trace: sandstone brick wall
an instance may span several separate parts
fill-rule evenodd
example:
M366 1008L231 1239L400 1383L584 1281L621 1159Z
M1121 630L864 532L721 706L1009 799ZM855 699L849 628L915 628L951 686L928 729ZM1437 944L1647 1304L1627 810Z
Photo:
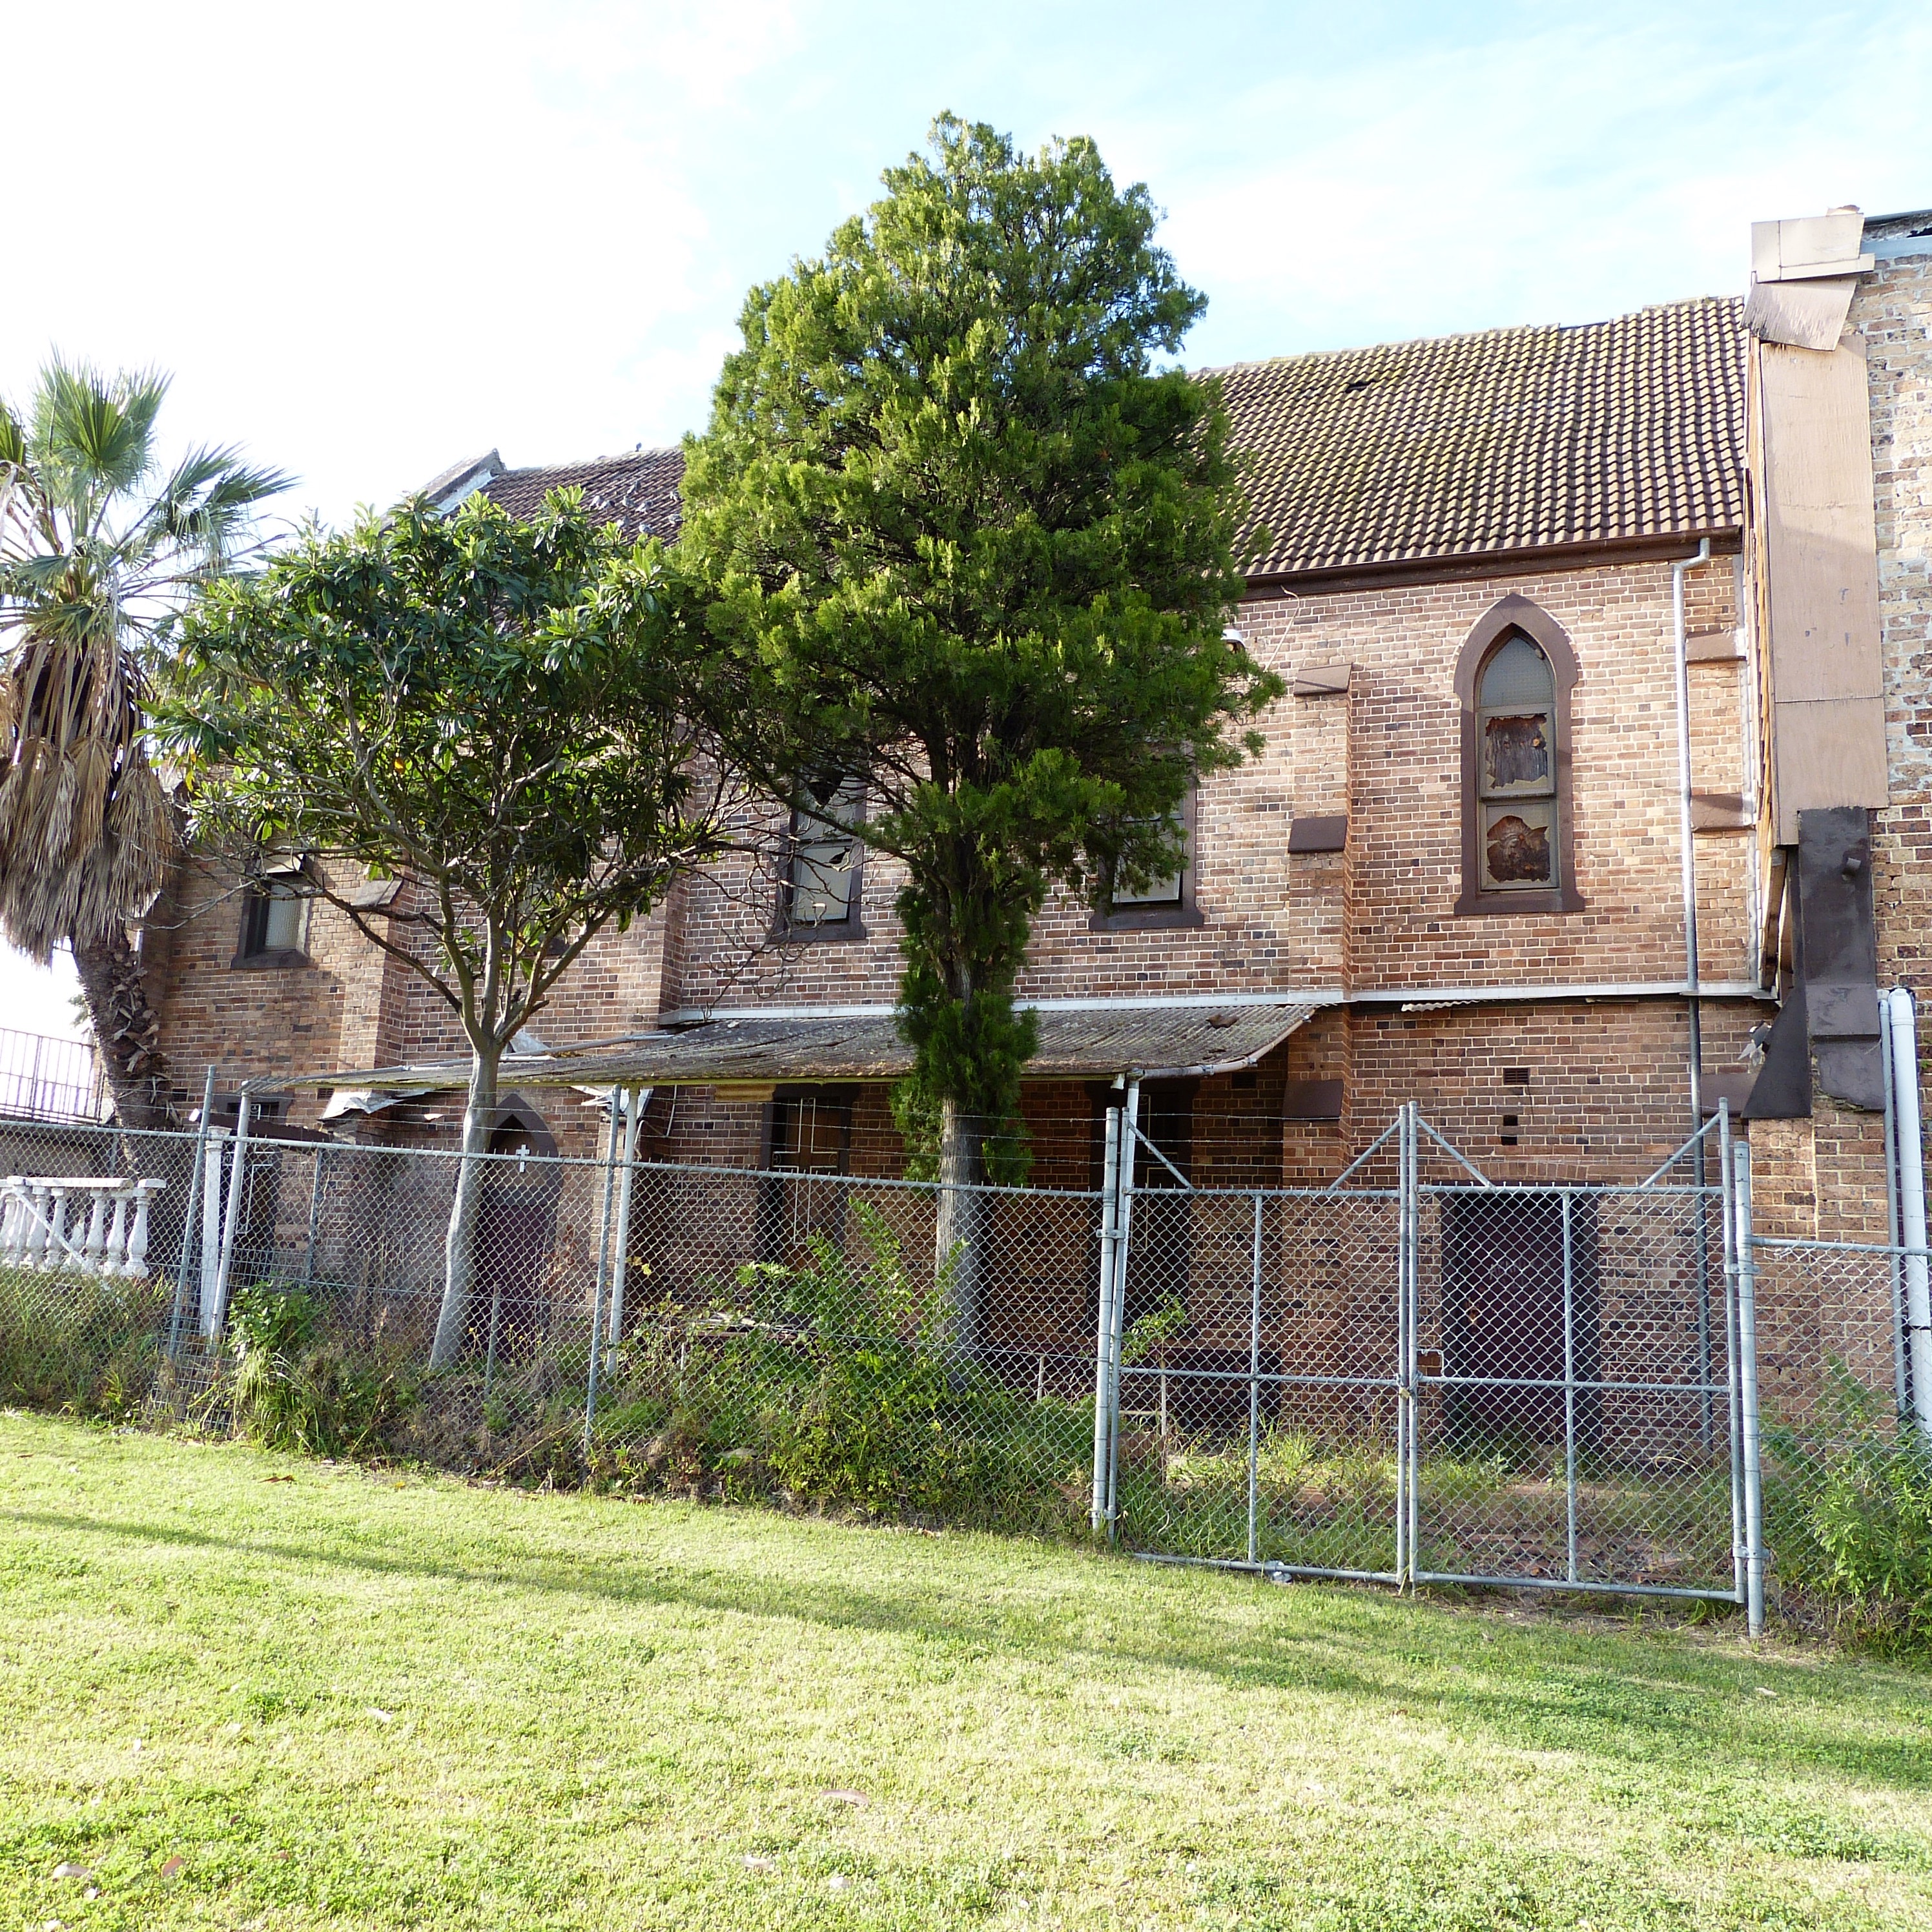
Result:
M1932 942L1932 255L1886 261L1862 279L1850 321L1865 342L1869 372L1882 643L1886 686L1890 804L1879 817L1874 844L1881 984L1906 983L1924 998Z

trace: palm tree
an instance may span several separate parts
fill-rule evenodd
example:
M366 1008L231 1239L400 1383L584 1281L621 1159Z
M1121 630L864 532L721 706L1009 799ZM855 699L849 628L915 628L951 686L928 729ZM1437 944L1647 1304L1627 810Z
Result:
M172 1091L128 926L147 909L162 886L176 844L171 807L149 758L143 716L143 664L185 597L234 565L249 539L254 507L289 484L281 473L244 467L231 448L194 448L165 472L156 456L154 426L168 380L150 371L103 375L56 356L42 370L30 408L20 414L0 401L0 932L43 964L63 942L72 946L96 1044L122 1126L137 1130L174 1124Z

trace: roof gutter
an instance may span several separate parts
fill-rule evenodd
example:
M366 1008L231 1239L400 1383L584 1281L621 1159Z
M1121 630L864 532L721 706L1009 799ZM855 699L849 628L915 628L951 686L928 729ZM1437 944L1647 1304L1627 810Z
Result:
M1572 570L1622 561L1639 562L1680 555L1686 543L1710 544L1714 554L1733 554L1742 551L1742 526L1724 524L1642 537L1604 538L1582 542L1364 560L1317 568L1270 569L1257 562L1245 572L1250 592L1340 591L1407 580L1439 582L1550 570Z

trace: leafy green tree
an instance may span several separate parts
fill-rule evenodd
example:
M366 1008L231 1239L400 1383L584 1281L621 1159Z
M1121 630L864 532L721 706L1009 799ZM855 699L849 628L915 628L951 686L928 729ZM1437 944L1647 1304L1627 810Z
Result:
M144 663L182 600L218 578L248 550L253 512L290 479L242 464L232 449L195 448L164 472L157 458L154 427L168 382L152 372L107 376L52 358L23 412L0 403L0 924L10 942L44 964L60 944L71 945L96 1046L122 1125L134 1130L173 1124L172 1091L136 950L128 932L160 890L176 842L170 807L148 756L144 714Z
M432 1367L448 1366L461 1349L475 1272L473 1239L479 1163L496 1120L502 1057L598 933L650 912L680 872L728 845L736 796L692 719L710 644L678 620L655 542L631 549L584 513L580 492L558 491L528 524L477 496L450 518L419 498L340 535L311 530L254 579L218 584L184 624L182 649L156 706L166 744L187 772L190 830L198 842L242 859L270 850L304 857L302 890L335 907L370 940L430 986L460 1024L472 1064ZM399 883L390 906L372 909L356 890L364 876Z
M835 232L824 255L751 292L705 435L688 446L681 562L710 585L713 628L731 646L746 688L733 744L742 766L784 796L836 773L864 774L871 798L860 836L905 863L902 1027L916 1050L918 1096L940 1112L939 1178L952 1190L986 1179L988 1135L1012 1127L1035 1027L1012 998L1034 919L1057 882L1107 897L1171 871L1180 856L1177 811L1195 781L1258 749L1250 722L1282 689L1226 628L1244 584L1234 552L1243 511L1217 389L1154 358L1174 352L1204 304L1151 241L1157 218L1144 187L1118 189L1090 141L1067 140L1024 157L992 129L944 116L934 124L930 153L886 173L886 197ZM948 1191L940 1226L967 1341L974 1335L982 1220L976 1198Z

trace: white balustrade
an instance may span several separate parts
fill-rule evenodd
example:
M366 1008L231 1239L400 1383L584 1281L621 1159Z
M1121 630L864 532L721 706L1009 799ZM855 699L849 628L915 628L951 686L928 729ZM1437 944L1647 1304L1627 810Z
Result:
M25 1270L74 1273L134 1280L146 1278L151 1203L166 1184L165 1180L85 1177L13 1177L0 1184L0 1265ZM75 1211L70 1230L68 1224L68 1197L74 1197ZM81 1215L82 1202L86 1203L84 1234Z

